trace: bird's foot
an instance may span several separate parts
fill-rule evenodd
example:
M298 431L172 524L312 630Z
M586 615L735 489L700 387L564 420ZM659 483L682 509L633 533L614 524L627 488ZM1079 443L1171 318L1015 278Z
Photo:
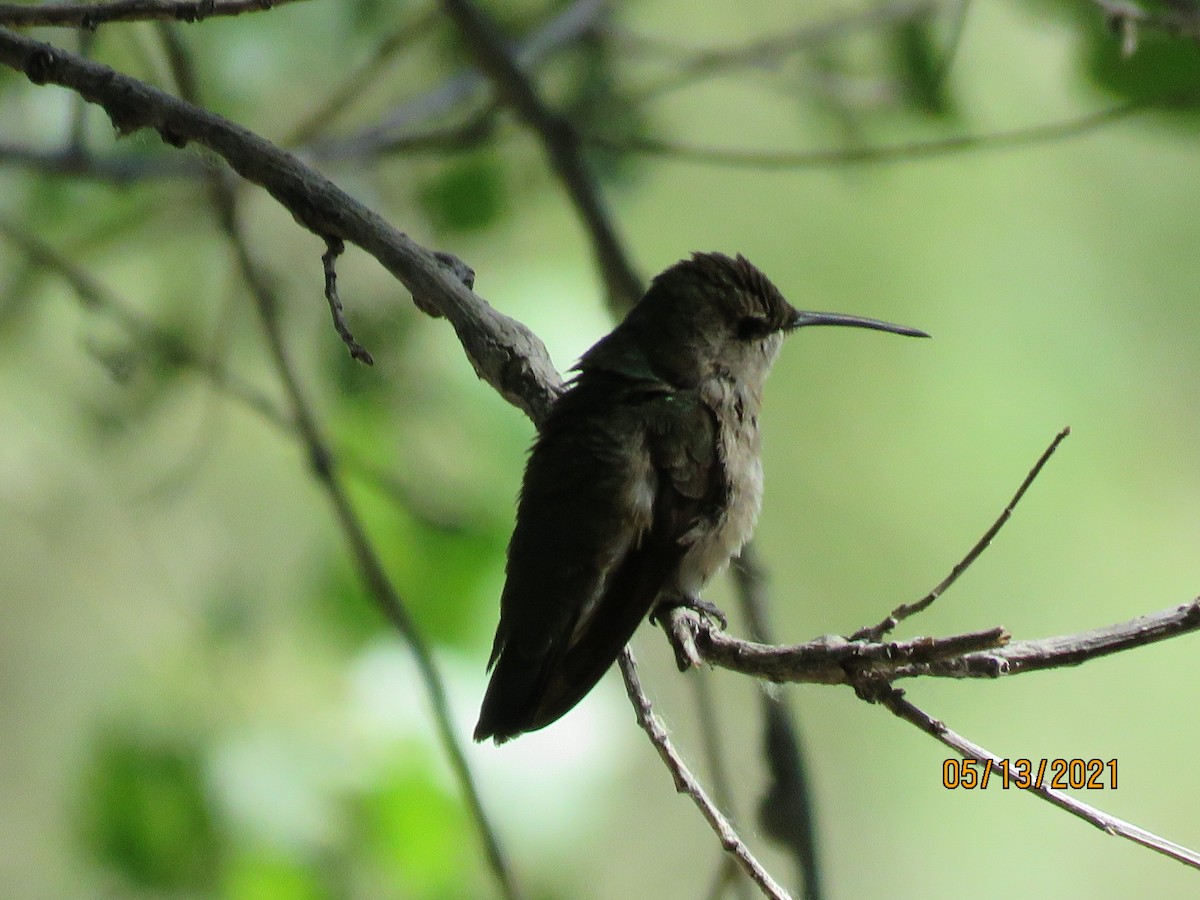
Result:
M722 610L714 604L701 598L693 596L673 596L658 603L652 611L649 618L651 624L665 625L666 616L672 610L678 608L689 609L700 614L725 631L728 627L728 619Z

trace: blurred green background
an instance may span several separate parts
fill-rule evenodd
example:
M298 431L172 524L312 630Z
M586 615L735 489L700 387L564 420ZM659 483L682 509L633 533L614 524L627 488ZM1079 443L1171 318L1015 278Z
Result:
M1200 146L1200 48L1146 28L1128 60L1097 7L1048 0L894 7L785 56L762 51L747 65L669 86L688 50L731 46L860 13L864 6L650 2L617 5L596 34L554 53L537 71L547 95L591 131L731 148L856 150L1062 122L1134 101L1137 113L1069 137L871 164L748 168L610 154L594 158L616 222L646 276L696 249L745 253L798 305L875 316L928 329L936 339L922 344L862 332L814 330L791 339L768 387L764 419L767 489L757 540L771 574L776 632L788 642L855 630L930 589L984 530L1058 428L1074 431L996 543L953 590L899 636L1006 626L1019 638L1075 632L1191 600L1200 586ZM196 368L198 357L285 409L254 313L195 176L114 181L46 175L11 147L63 148L78 110L69 95L0 71L0 889L3 897L479 897L494 892L473 827L439 747L410 655L361 590L328 507L295 441ZM437 653L464 741L476 715L530 423L475 377L451 329L421 314L373 260L351 247L338 268L350 324L377 360L369 370L346 359L321 294L320 243L260 191L242 191L251 244L284 297L287 338L390 574ZM340 184L423 244L451 250L475 267L479 293L538 333L564 369L612 325L586 237L532 137L504 114L470 147L397 150L363 162L334 150L456 76L466 59L448 24L423 4L361 1L299 4L175 30L194 56L206 106L282 142L395 34L408 37L300 148ZM1184 897L1197 893L1197 874L1014 791L949 791L941 787L943 747L844 689L790 688L810 756L829 897ZM637 730L615 674L566 720L501 748L470 746L470 759L520 880L532 897L703 897L721 861L717 843ZM1081 798L1190 847L1200 846L1193 691L1200 665L1192 636L1074 668L991 683L909 682L911 700L1001 756L1118 759L1120 788ZM762 836L752 814L763 782L754 684L712 672L742 831L771 870L794 886L793 864ZM653 700L704 778L692 680L677 673L661 635L646 627L635 641ZM101 27L90 50L100 61L173 90L159 29L138 23ZM117 142L101 111L83 111L89 152L147 168L206 164L143 133ZM29 241L42 241L108 292L100 305L83 303L62 274L30 257ZM563 7L529 2L494 8L514 36L530 33ZM487 108L487 90L475 89L420 126L458 125ZM62 29L37 35L76 50L80 36ZM734 608L725 577L709 598Z

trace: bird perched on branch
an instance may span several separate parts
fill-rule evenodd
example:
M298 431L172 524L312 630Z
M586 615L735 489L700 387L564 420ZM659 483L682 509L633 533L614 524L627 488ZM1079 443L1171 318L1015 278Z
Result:
M702 587L736 555L751 534L760 506L762 482L758 420L763 385L785 335L802 327L820 325L854 326L925 338L926 333L869 318L794 310L771 281L745 258L699 252L662 272L623 321L580 358L575 378L544 421L527 463L508 559L499 623L488 667L492 670L474 739L501 742L552 723L574 707L598 682L648 613L685 605L724 619L716 608L699 598Z

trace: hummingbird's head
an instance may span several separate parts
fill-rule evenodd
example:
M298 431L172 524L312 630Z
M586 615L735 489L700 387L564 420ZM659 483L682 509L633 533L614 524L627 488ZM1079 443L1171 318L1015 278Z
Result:
M787 333L809 325L839 325L868 328L915 336L928 336L923 332L871 319L837 314L797 311L764 273L739 254L735 259L719 253L697 253L658 274L647 292L619 327L584 358L585 367L617 353L627 360L630 344L636 344L655 374L679 386L691 385L716 374L732 377L752 388L761 386Z

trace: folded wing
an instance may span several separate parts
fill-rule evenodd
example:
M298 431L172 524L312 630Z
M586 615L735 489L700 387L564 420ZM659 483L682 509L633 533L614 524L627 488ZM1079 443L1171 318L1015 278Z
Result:
M503 740L550 724L577 704L602 677L664 590L670 590L690 535L719 502L723 486L715 454L716 428L712 412L693 395L673 392L664 385L595 371L584 373L551 412L532 451L523 486L516 528L510 545L507 579L501 602L501 618L490 663L494 667L474 738Z

